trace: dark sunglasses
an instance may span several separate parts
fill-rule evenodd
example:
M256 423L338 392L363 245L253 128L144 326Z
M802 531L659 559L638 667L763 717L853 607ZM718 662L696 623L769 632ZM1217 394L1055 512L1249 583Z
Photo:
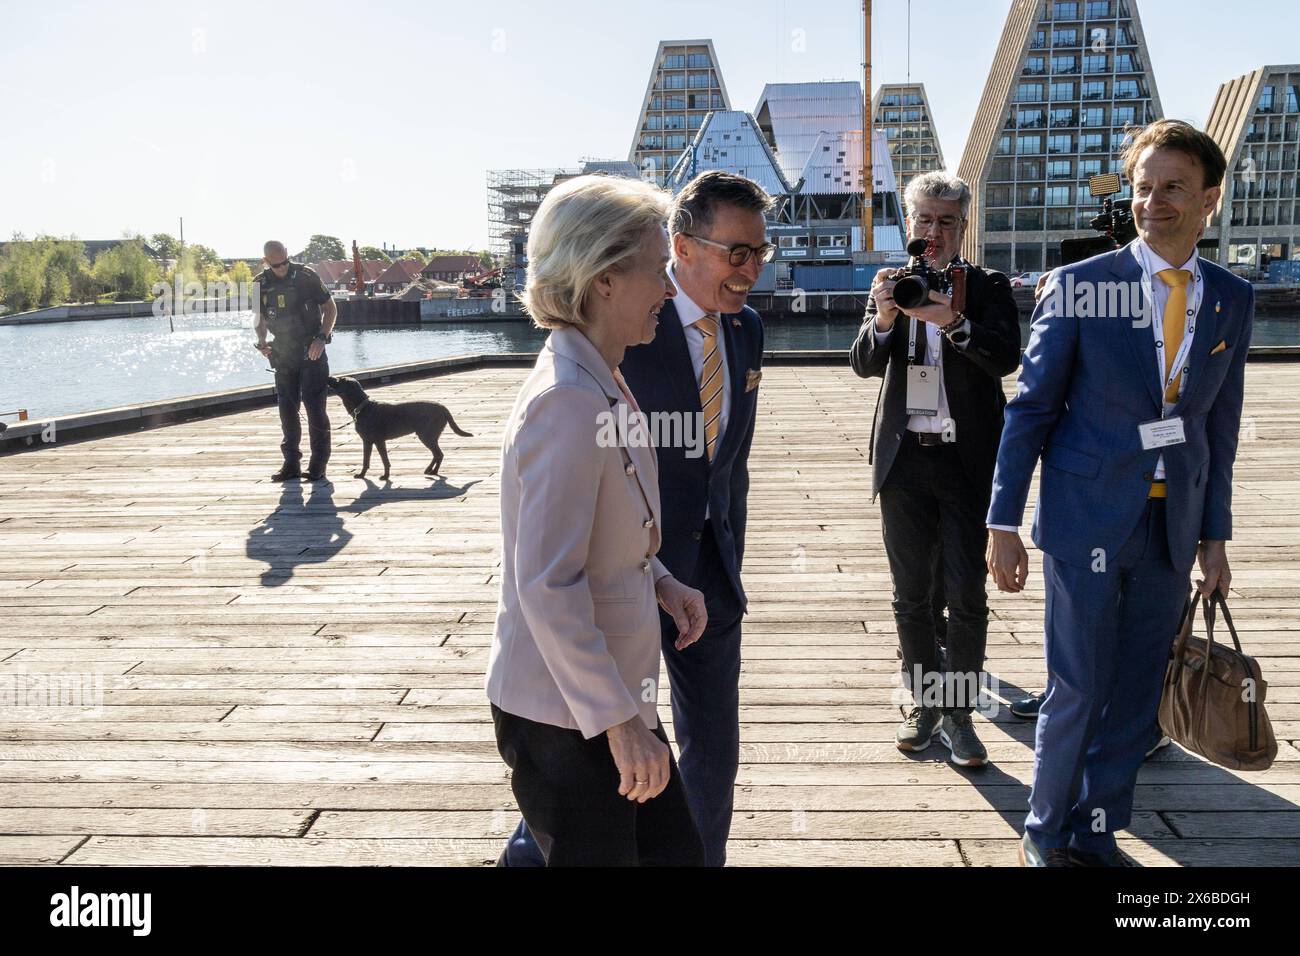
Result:
M290 263L290 261L286 259L278 263L272 263L268 262L269 268L274 269L278 269L283 267L287 267Z

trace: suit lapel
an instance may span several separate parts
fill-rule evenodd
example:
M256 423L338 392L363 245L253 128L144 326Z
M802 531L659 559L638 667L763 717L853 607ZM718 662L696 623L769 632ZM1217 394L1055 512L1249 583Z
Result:
M1137 372L1157 410L1163 409L1162 384L1159 380L1154 336L1150 315L1147 322L1135 322L1135 315L1114 317L1123 327L1117 332L1126 340ZM1131 245L1116 252L1111 271L1131 289L1137 289L1141 308L1150 308L1142 286L1142 269L1133 253Z
M1206 269L1202 265L1201 272L1204 288L1200 309L1195 318L1195 327L1189 359L1186 385L1175 407L1175 412L1188 400L1198 386L1211 349L1218 338L1219 319L1223 312L1216 312L1216 306L1221 306L1223 297L1221 291Z

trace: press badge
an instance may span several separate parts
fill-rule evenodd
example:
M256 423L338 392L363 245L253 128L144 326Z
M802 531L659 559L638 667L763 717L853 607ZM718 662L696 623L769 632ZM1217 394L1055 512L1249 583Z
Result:
M1181 417L1168 418L1150 421L1139 424L1139 431L1144 450L1150 450L1178 444L1185 442L1184 424Z
M908 365L907 370L906 403L906 411L908 415L934 416L939 412L939 375L937 366L919 365Z

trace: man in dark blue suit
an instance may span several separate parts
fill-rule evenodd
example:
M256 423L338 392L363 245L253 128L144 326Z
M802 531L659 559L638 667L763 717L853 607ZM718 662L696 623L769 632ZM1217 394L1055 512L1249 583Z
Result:
M655 431L663 525L659 558L678 580L704 593L709 621L701 639L682 652L675 648L678 631L670 616L661 611L663 653L670 683L675 736L687 799L705 847L707 865L724 866L739 759L739 683L741 659L741 622L748 603L741 581L749 482L747 462L753 435L763 348L763 329L759 314L745 304L748 292L775 251L766 238L765 213L772 202L759 185L742 176L712 170L696 177L675 197L669 223L673 254L670 274L678 291L661 309L657 334L651 343L628 349L619 369L648 421L674 423ZM545 865L535 843L521 821L498 865Z
M670 683L679 765L690 805L705 846L707 865L724 865L739 758L739 689L742 617L748 604L741 580L749 486L748 459L754 428L763 349L763 327L757 312L745 305L747 294L775 250L766 240L765 213L771 200L755 182L741 176L713 170L694 178L675 198L669 225L674 257L670 273L679 293L665 304L654 341L628 350L620 369L643 413L667 413L701 425L682 432L698 440L658 445L659 483L664 525L659 558L678 579L705 593L709 623L700 641L683 651L674 649L678 631L671 618L661 612L664 657Z
M1040 488L1032 538L1044 555L1047 692L1037 722L1034 778L1020 860L1034 866L1135 866L1117 847L1115 833L1129 825L1136 779L1155 723L1165 669L1194 562L1200 560L1202 594L1228 590L1230 575L1225 544L1232 532L1232 478L1243 400L1244 366L1252 328L1254 297L1250 284L1196 255L1196 238L1220 196L1226 161L1213 139L1185 123L1161 119L1135 136L1123 154L1139 239L1122 249L1055 270L1037 306L1015 397L1006 408L989 512L988 567L1001 591L1020 591L1029 565L1019 533L1032 474L1041 456Z

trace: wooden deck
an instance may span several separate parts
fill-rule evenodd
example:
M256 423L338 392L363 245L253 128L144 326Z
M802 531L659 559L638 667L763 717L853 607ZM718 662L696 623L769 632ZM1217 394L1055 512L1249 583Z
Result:
M474 438L444 437L446 482L431 483L420 474L428 457L412 439L394 443L392 485L350 479L361 451L341 404L331 398L335 435L332 488L267 482L278 461L278 420L271 408L0 458L0 689L44 675L102 683L102 708L0 705L0 862L11 864L486 864L517 820L505 767L496 752L482 683L497 590L497 472L501 427L525 371L484 369L378 389L385 399L431 396L447 404ZM896 645L877 507L869 502L866 443L875 388L841 367L786 367L766 371L753 451L742 706L742 758L730 860L744 864L1012 865L1030 783L1033 726L1005 715L978 723L993 763L981 772L954 769L940 744L913 758L894 749ZM1249 651L1262 658L1281 753L1269 772L1234 775L1169 747L1143 767L1127 849L1144 864L1293 864L1300 860L1300 438L1295 427L1300 365L1251 364L1235 501L1234 613ZM1007 699L1042 688L1042 577L1035 552L1030 584L1022 596L993 595L987 663Z

